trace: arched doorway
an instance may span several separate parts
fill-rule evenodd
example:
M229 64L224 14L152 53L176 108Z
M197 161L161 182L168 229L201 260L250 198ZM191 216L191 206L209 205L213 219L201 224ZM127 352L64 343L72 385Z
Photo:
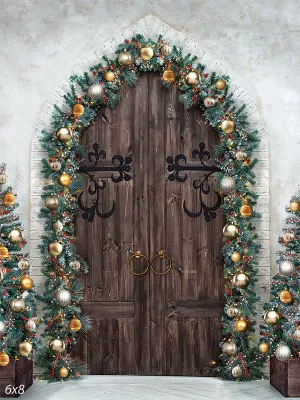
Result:
M208 374L211 361L217 358L217 342L222 338L220 319L224 305L224 290L222 248L222 229L225 222L220 210L213 211L214 206L218 207L220 199L214 190L214 178L212 174L205 183L211 186L207 196L198 188L208 174L214 172L213 159L207 160L208 156L200 151L213 152L213 148L219 141L217 132L210 126L206 124L199 108L185 109L179 101L179 88L175 86L168 90L162 86L160 74L142 74L134 89L124 84L120 91L121 102L116 109L101 109L93 125L82 134L81 141L89 153L89 157L81 166L84 183L80 203L82 209L76 219L77 248L79 255L86 259L89 265L89 273L85 278L85 292L82 307L93 319L93 328L75 348L76 354L84 358L89 370L93 374L182 375L199 376ZM162 249L172 260L172 267L167 274L156 274L168 270L169 260L156 257L153 262L153 268L141 275L133 275L128 268L128 260L139 250L149 259L157 254ZM132 257L130 264L131 272L142 273L146 266L145 259ZM181 154L186 156L186 165L182 160L177 164L188 167L180 172L176 180L175 157ZM212 208L211 212L201 212L200 195L207 206ZM99 194L99 216L92 207ZM98 185L95 195L88 192L88 188L93 189ZM111 160L116 155L122 156L123 160ZM117 165L121 166L118 171L110 171ZM208 169L199 171L205 165Z

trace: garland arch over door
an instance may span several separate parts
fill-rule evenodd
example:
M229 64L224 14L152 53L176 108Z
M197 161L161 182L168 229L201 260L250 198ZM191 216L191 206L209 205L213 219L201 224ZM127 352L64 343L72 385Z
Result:
M82 134L81 143L87 148L89 156L80 169L84 178L81 206L92 205L96 196L89 193L88 189L101 181L99 208L104 214L94 216L81 209L76 219L76 242L79 255L86 259L89 265L89 272L85 280L85 293L81 308L93 318L93 328L76 348L76 354L85 358L89 371L93 374L182 375L196 376L207 375L210 371L211 361L218 357L216 343L222 339L220 318L224 307L224 294L222 243L222 231L225 222L220 209L216 212L216 217L207 222L203 213L199 214L200 205L199 193L207 206L212 208L220 199L214 188L214 176L210 177L204 186L209 192L206 196L193 186L197 181L201 183L209 172L187 170L180 173L181 182L172 179L172 171L168 171L170 159L180 154L186 155L187 163L181 165L192 168L202 166L197 152L200 143L205 143L205 151L212 152L219 139L216 131L204 122L202 111L197 108L186 110L179 100L179 88L175 86L170 89L163 88L159 74L147 73L141 75L135 89L124 84L120 91L121 102L116 109L101 109L94 124ZM156 257L153 261L153 268L141 275L133 275L128 268L128 261L137 249L150 259L157 254L162 248L172 261L172 268L167 273L167 260ZM122 155L124 159L132 159L130 177L118 181L121 172L98 171L101 164L108 169L114 155ZM130 266L133 273L143 273L146 267L145 259L131 259ZM95 142L106 151L106 158L95 163L95 151ZM205 153L205 164L207 168L213 167L214 161ZM187 214L187 209L194 212L193 216Z
M46 315L47 327L45 331L46 341L42 358L49 368L45 375L51 380L60 379L60 367L69 370L66 379L79 376L82 370L71 356L78 332L83 334L88 328L88 318L80 309L81 294L80 274L88 272L87 263L76 252L73 221L75 216L78 191L81 187L79 168L85 154L79 142L85 130L95 121L97 114L104 107L115 108L119 100L118 92L124 82L135 85L141 72L154 71L161 73L163 85L169 88L177 84L181 91L180 99L188 109L195 106L203 110L204 119L217 130L221 143L214 148L216 165L221 171L220 178L226 193L222 210L226 223L223 251L225 269L225 312L222 317L224 341L234 340L236 344L236 355L222 354L220 366L215 370L218 375L231 379L242 378L248 379L260 377L259 367L264 357L260 354L249 352L249 347L255 348L252 337L254 304L257 300L254 290L256 270L256 257L260 246L255 241L253 218L259 215L251 209L256 203L257 196L249 184L254 184L255 175L252 170L256 162L252 152L258 147L257 132L249 127L245 106L237 107L229 88L229 77L215 73L207 74L203 65L195 63L196 57L184 56L181 49L175 46L171 47L160 37L154 41L139 35L119 45L116 56L112 61L105 56L99 64L91 67L89 71L80 76L71 77L71 89L64 95L65 103L63 108L56 108L52 116L51 126L43 130L42 145L49 158L43 160L43 175L50 180L43 189L42 198L47 206L42 208L41 215L46 219L45 232L38 231L43 243L39 246L45 255L43 272L46 278L44 297L46 304ZM244 271L249 275L250 284L243 288L235 286L234 275ZM120 151L120 157L115 158L116 170L126 172L129 161L123 158L126 154ZM117 56L124 51L131 54L131 64L123 65ZM107 209L100 209L100 214L117 212L117 203L112 201ZM90 90L94 83L103 95L93 101ZM185 200L184 212L198 213L199 209ZM232 255L237 252L243 257L240 261L232 260ZM153 49L148 60L141 57L141 53L151 53L147 47ZM169 155L174 161L173 170L167 172L176 171L176 154ZM106 72L113 72L113 80L106 79ZM203 154L203 144L190 150L198 149L198 153ZM212 218L216 203L207 212ZM87 219L91 214L90 205L85 211ZM109 196L104 184L99 190ZM91 152L103 151L101 144ZM110 163L112 154L107 153L106 162ZM82 205L86 205L84 195L81 195ZM167 164L172 168L172 160L168 159ZM186 77L196 77L193 83ZM58 355L53 346L58 344ZM179 184L174 177L173 185ZM244 331L238 331L238 327L243 327ZM188 159L191 153L184 153ZM174 82L167 81L171 76ZM163 47L168 53L163 54Z

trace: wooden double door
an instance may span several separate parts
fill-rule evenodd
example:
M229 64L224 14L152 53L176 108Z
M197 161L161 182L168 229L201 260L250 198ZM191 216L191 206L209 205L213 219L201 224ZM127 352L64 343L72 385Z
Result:
M221 339L220 318L224 304L223 283L222 238L223 219L220 209L215 211L216 217L207 222L201 208L200 195L204 198L206 206L211 207L219 200L213 188L213 175L209 180L211 187L210 193L205 196L197 186L205 174L192 168L201 165L200 159L203 155L203 164L211 166L213 162L202 151L212 152L214 144L218 143L218 134L205 122L200 109L185 110L179 99L180 90L176 87L169 89L164 88L157 74L143 74L135 87L131 88L124 84L120 91L121 101L116 109L102 109L93 125L86 130L81 140L90 155L81 168L84 179L83 191L79 200L81 208L76 220L78 253L87 260L91 272L83 278L86 285L82 307L93 319L93 329L83 337L75 348L76 354L83 358L91 374L182 375L199 376L208 374L211 361L216 359L218 352L216 343ZM128 268L128 259L138 250L150 260L160 250L164 250L172 261L172 268L167 274L155 274L151 268L143 275L133 275ZM132 258L130 265L132 271L140 273L148 266L145 259ZM156 257L152 264L156 272L165 272L169 260ZM185 162L175 157L180 154L185 155L190 169L179 169ZM199 150L192 155L192 150Z

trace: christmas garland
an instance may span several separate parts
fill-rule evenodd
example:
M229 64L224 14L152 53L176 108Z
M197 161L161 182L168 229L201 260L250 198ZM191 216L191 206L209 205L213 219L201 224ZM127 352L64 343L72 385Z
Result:
M253 210L258 196L250 187L254 184L255 175L252 170L258 160L251 158L252 153L259 145L258 132L250 129L247 119L246 106L237 107L230 92L229 76L205 73L205 66L197 62L197 57L183 54L182 49L165 42L161 36L155 41L137 35L131 40L127 40L118 47L115 60L104 56L99 63L81 76L75 75L70 78L70 91L64 95L66 109L55 106L50 130L43 130L41 139L42 147L48 152L48 159L43 160L43 175L54 182L44 188L45 207L41 211L41 217L45 218L45 234L42 238L41 250L45 255L43 271L46 279L43 299L46 303L45 321L47 325L44 335L47 343L39 357L40 365L46 367L45 376L50 380L73 378L79 377L82 371L81 365L70 357L71 346L76 342L76 334L90 328L89 318L81 313L79 304L83 287L78 274L89 272L85 261L75 253L73 220L77 209L76 197L81 184L81 178L78 172L80 164L85 159L85 149L78 143L82 133L95 120L98 110L103 107L115 108L120 100L118 90L124 82L131 86L136 85L140 72L160 72L162 84L167 88L177 84L181 91L180 100L186 108L196 106L203 110L205 119L217 130L221 143L214 148L216 162L221 171L217 179L224 196L222 211L226 219L223 253L224 257L225 290L226 306L222 319L224 340L219 344L223 352L214 369L216 375L229 379L256 379L262 376L260 369L264 359L253 336L255 322L251 319L255 313L254 306L258 299L254 290L257 263L255 259L260 247L255 241L257 237L252 220L260 216Z

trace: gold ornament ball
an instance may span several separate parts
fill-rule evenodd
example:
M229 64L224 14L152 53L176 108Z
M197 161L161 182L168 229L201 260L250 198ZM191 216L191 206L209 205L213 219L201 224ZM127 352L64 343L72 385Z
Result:
M265 342L261 342L259 346L259 351L262 353L267 353L269 350L269 344Z
M228 308L226 312L228 316L228 317L233 318L237 316L239 312L238 308L236 307L235 307L232 306Z
M119 60L120 65L125 66L127 66L131 64L132 60L131 54L128 52L121 52L118 57L118 62Z
M228 356L232 356L236 354L237 352L237 348L236 344L232 341L227 341L229 342L225 342L222 346L222 352Z
M58 178L58 181L61 186L65 187L69 186L72 180L70 175L66 173L61 174Z
M293 297L292 293L288 290L283 290L280 294L279 298L282 303L287 304L291 303L293 301Z
M144 47L140 49L140 55L143 60L146 61L150 60L153 56L154 54L153 49L150 47Z
M72 109L72 113L76 118L82 116L84 113L84 108L82 104L78 103L74 104L76 105L73 105Z
M249 218L251 215L252 217L253 211L252 207L248 204L244 204L240 209L240 212L241 216L245 218Z
M235 366L232 370L232 374L234 378L238 378L242 376L243 375L243 371L241 367L239 366L241 365L239 365Z
M226 133L226 134L230 134L234 132L235 128L235 124L232 120L226 119L223 122L222 120L221 127L222 131Z
M9 363L9 357L5 352L3 349L2 352L0 354L0 366L2 366L3 367L8 365Z
M65 344L62 340L57 338L51 341L50 340L49 346L50 350L55 354L57 354L61 353L65 351Z
M22 289L27 290L29 290L33 288L33 281L29 276L26 276L22 277L21 281L21 285Z
M66 127L60 127L56 132L56 136L59 141L63 143L67 143L72 139L73 133L71 129L72 128Z
M162 77L165 82L174 82L176 80L176 76L174 71L170 69L168 69L163 72L163 76Z
M75 317L74 316L70 322L70 330L74 332L76 332L80 330L81 328L81 324L80 320Z
M236 225L229 223L228 223L224 226L223 230L223 234L225 238L232 239L236 238L238 235L239 231Z
M48 249L49 253L53 256L57 256L61 254L63 249L63 245L59 242L56 241L49 244Z
M240 262L242 258L242 256L239 252L235 251L236 252L233 252L231 256L231 260L234 262Z
M270 326L275 326L278 322L280 318L278 314L275 310L270 310L265 313L264 318L265 323Z
M19 298L12 300L11 305L11 309L15 312L20 312L24 311L25 307L25 302L23 298Z
M45 198L45 205L48 209L53 210L57 209L59 205L59 199L58 197L53 195L50 195Z
M0 185L2 185L6 183L7 181L7 176L4 172L0 172Z
M200 76L199 72L195 70L192 70L188 72L185 77L185 83L189 86L193 87L197 86L200 82Z
M161 54L164 56L169 56L171 53L172 49L170 45L166 43L162 45L160 49Z
M5 246L0 244L0 260L5 259L7 256L8 258L9 253L7 248Z
M290 207L289 207L292 212L298 211L300 207L300 205L298 201L293 201L290 203Z
M221 79L220 81L219 79L216 83L216 88L219 90L224 90L226 86L226 81Z
M18 264L18 268L23 271L28 269L30 265L28 261L22 258L22 259L19 260Z
M9 232L7 237L10 242L10 243L15 244L21 243L24 240L23 237L22 231L18 228L14 228Z
M248 323L246 319L245 318L241 318L236 321L236 330L237 332L242 333L246 332L248 328Z
M69 373L67 368L63 367L61 367L60 369L59 367L58 373L61 378L65 378L67 377Z
M300 342L300 325L296 326L295 330L292 335L292 337L295 341Z
M18 351L20 355L27 357L29 356L32 350L32 344L26 341L24 341L18 345Z
M238 288L242 289L246 288L249 284L250 283L250 279L248 275L247 274L243 272L238 272L240 273L236 273L236 274L233 278L233 284Z
M3 201L5 205L9 207L14 205L15 203L15 197L11 191L7 192L3 197Z
M247 153L241 150L240 150L236 152L235 156L238 161L245 162L243 161L247 160L248 156Z
M113 82L115 80L115 76L114 72L110 71L107 71L104 75L104 79L108 82Z

